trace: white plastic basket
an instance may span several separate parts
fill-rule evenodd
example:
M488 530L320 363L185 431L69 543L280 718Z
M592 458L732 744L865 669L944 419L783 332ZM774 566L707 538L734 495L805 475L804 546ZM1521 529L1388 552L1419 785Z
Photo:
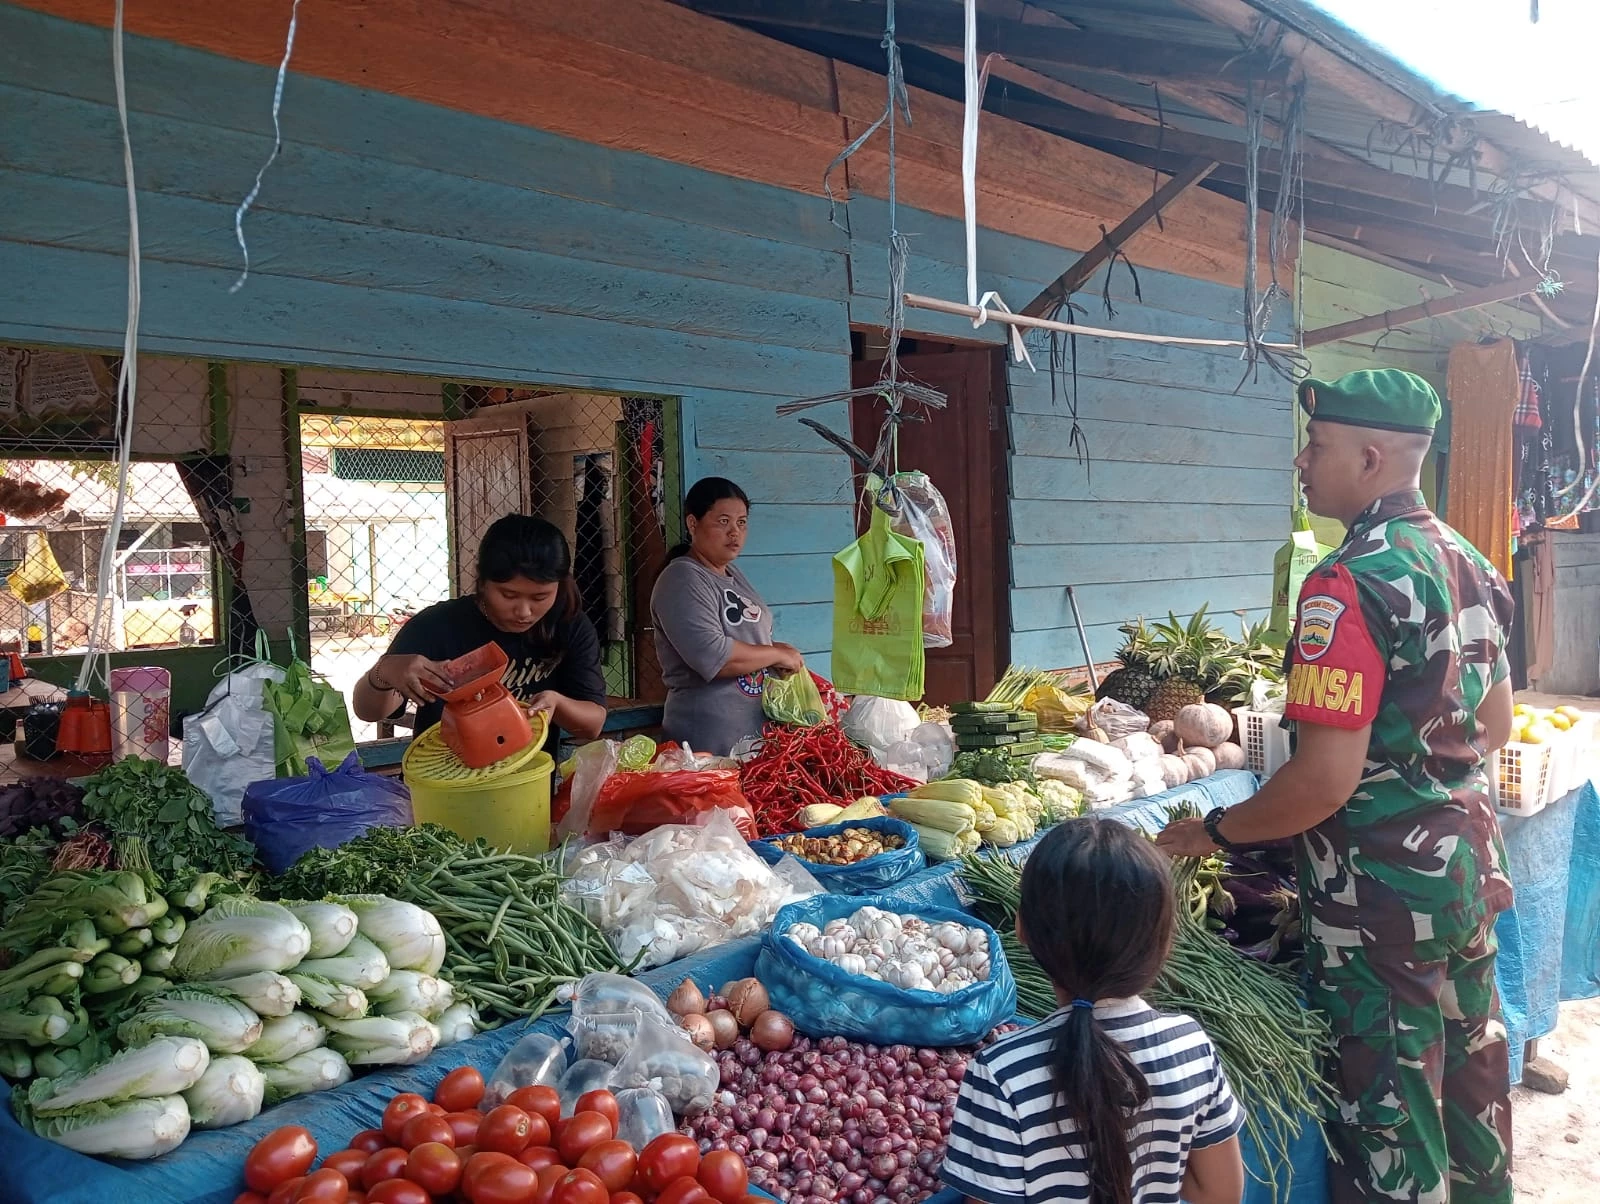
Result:
M1241 706L1233 711L1238 724L1240 744L1244 751L1247 768L1263 777L1269 777L1288 761L1290 754L1290 733L1281 726L1283 716L1277 713L1259 712Z
M1544 744L1509 743L1495 754L1492 792L1497 808L1504 814L1526 817L1537 813L1583 784L1591 771L1591 752L1594 739L1594 720L1585 718Z

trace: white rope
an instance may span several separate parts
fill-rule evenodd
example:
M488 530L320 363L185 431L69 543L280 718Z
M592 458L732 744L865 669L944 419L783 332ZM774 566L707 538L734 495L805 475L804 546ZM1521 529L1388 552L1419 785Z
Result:
M243 257L243 270L230 289L230 294L238 292L246 282L250 269L249 254L243 230L244 216L259 196L266 172L273 165L282 148L280 113L287 71L296 35L299 0L293 0L284 53L277 72L271 112L274 135L274 145L268 158L257 172L253 186L237 208L235 216L236 238Z
M126 95L124 56L124 0L116 0L113 35L113 74L122 143L129 221L127 319L114 410L114 428L118 444L118 472L116 500L101 550L96 601L84 659L76 681L76 691L86 693L95 671L106 604L115 588L116 558L126 508L137 393L137 343L141 304L141 265L139 220ZM109 688L109 669L105 685Z

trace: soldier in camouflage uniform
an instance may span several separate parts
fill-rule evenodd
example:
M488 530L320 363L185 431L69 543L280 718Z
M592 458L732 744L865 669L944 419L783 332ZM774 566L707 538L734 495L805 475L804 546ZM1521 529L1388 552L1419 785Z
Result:
M1427 509L1417 477L1441 408L1432 387L1409 373L1382 369L1301 384L1300 401L1311 417L1309 446L1296 461L1311 509L1349 525L1347 540L1304 583L1288 664L1286 715L1297 727L1294 755L1254 798L1228 811L1168 826L1159 843L1177 856L1295 836L1307 942L1306 963L1310 1001L1328 1014L1337 1041L1330 1074L1340 1105L1330 1124L1334 1201L1511 1204L1508 1046L1495 985L1495 916L1511 905L1512 891L1484 762L1509 736L1513 703L1505 647L1513 607L1507 585L1479 553Z

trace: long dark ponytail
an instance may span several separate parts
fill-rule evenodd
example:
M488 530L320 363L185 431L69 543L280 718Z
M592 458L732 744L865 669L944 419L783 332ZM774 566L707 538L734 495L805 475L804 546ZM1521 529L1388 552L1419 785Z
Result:
M750 505L749 498L739 485L729 479L718 477L707 477L699 480L690 488L684 499L684 514L700 520L720 501L732 499L742 502L748 511ZM686 539L673 547L668 554L668 562L676 560L687 554L691 547L691 540Z
M1094 1204L1133 1204L1133 1155L1129 1131L1152 1096L1147 1079L1127 1051L1093 1015L1092 1002L1138 995L1157 978L1170 948L1174 926L1174 905L1169 864L1142 835L1117 821L1087 818L1062 823L1045 837L1027 860L1022 879L1019 923L1024 941L1064 998L1074 1001L1056 1032L1050 1063L1060 1108L1071 1118L1084 1145Z

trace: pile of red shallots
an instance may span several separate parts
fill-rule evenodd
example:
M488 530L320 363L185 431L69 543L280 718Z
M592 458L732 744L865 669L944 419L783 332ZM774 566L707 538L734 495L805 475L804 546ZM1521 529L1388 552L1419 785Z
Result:
M730 1149L746 1159L752 1183L789 1204L914 1204L939 1190L938 1174L959 1088L972 1048L938 1049L856 1044L838 1036L816 1040L797 1036L790 1050L766 1053L745 1038L718 1054L722 1089L712 1109L692 1119L687 1126L704 1151Z

